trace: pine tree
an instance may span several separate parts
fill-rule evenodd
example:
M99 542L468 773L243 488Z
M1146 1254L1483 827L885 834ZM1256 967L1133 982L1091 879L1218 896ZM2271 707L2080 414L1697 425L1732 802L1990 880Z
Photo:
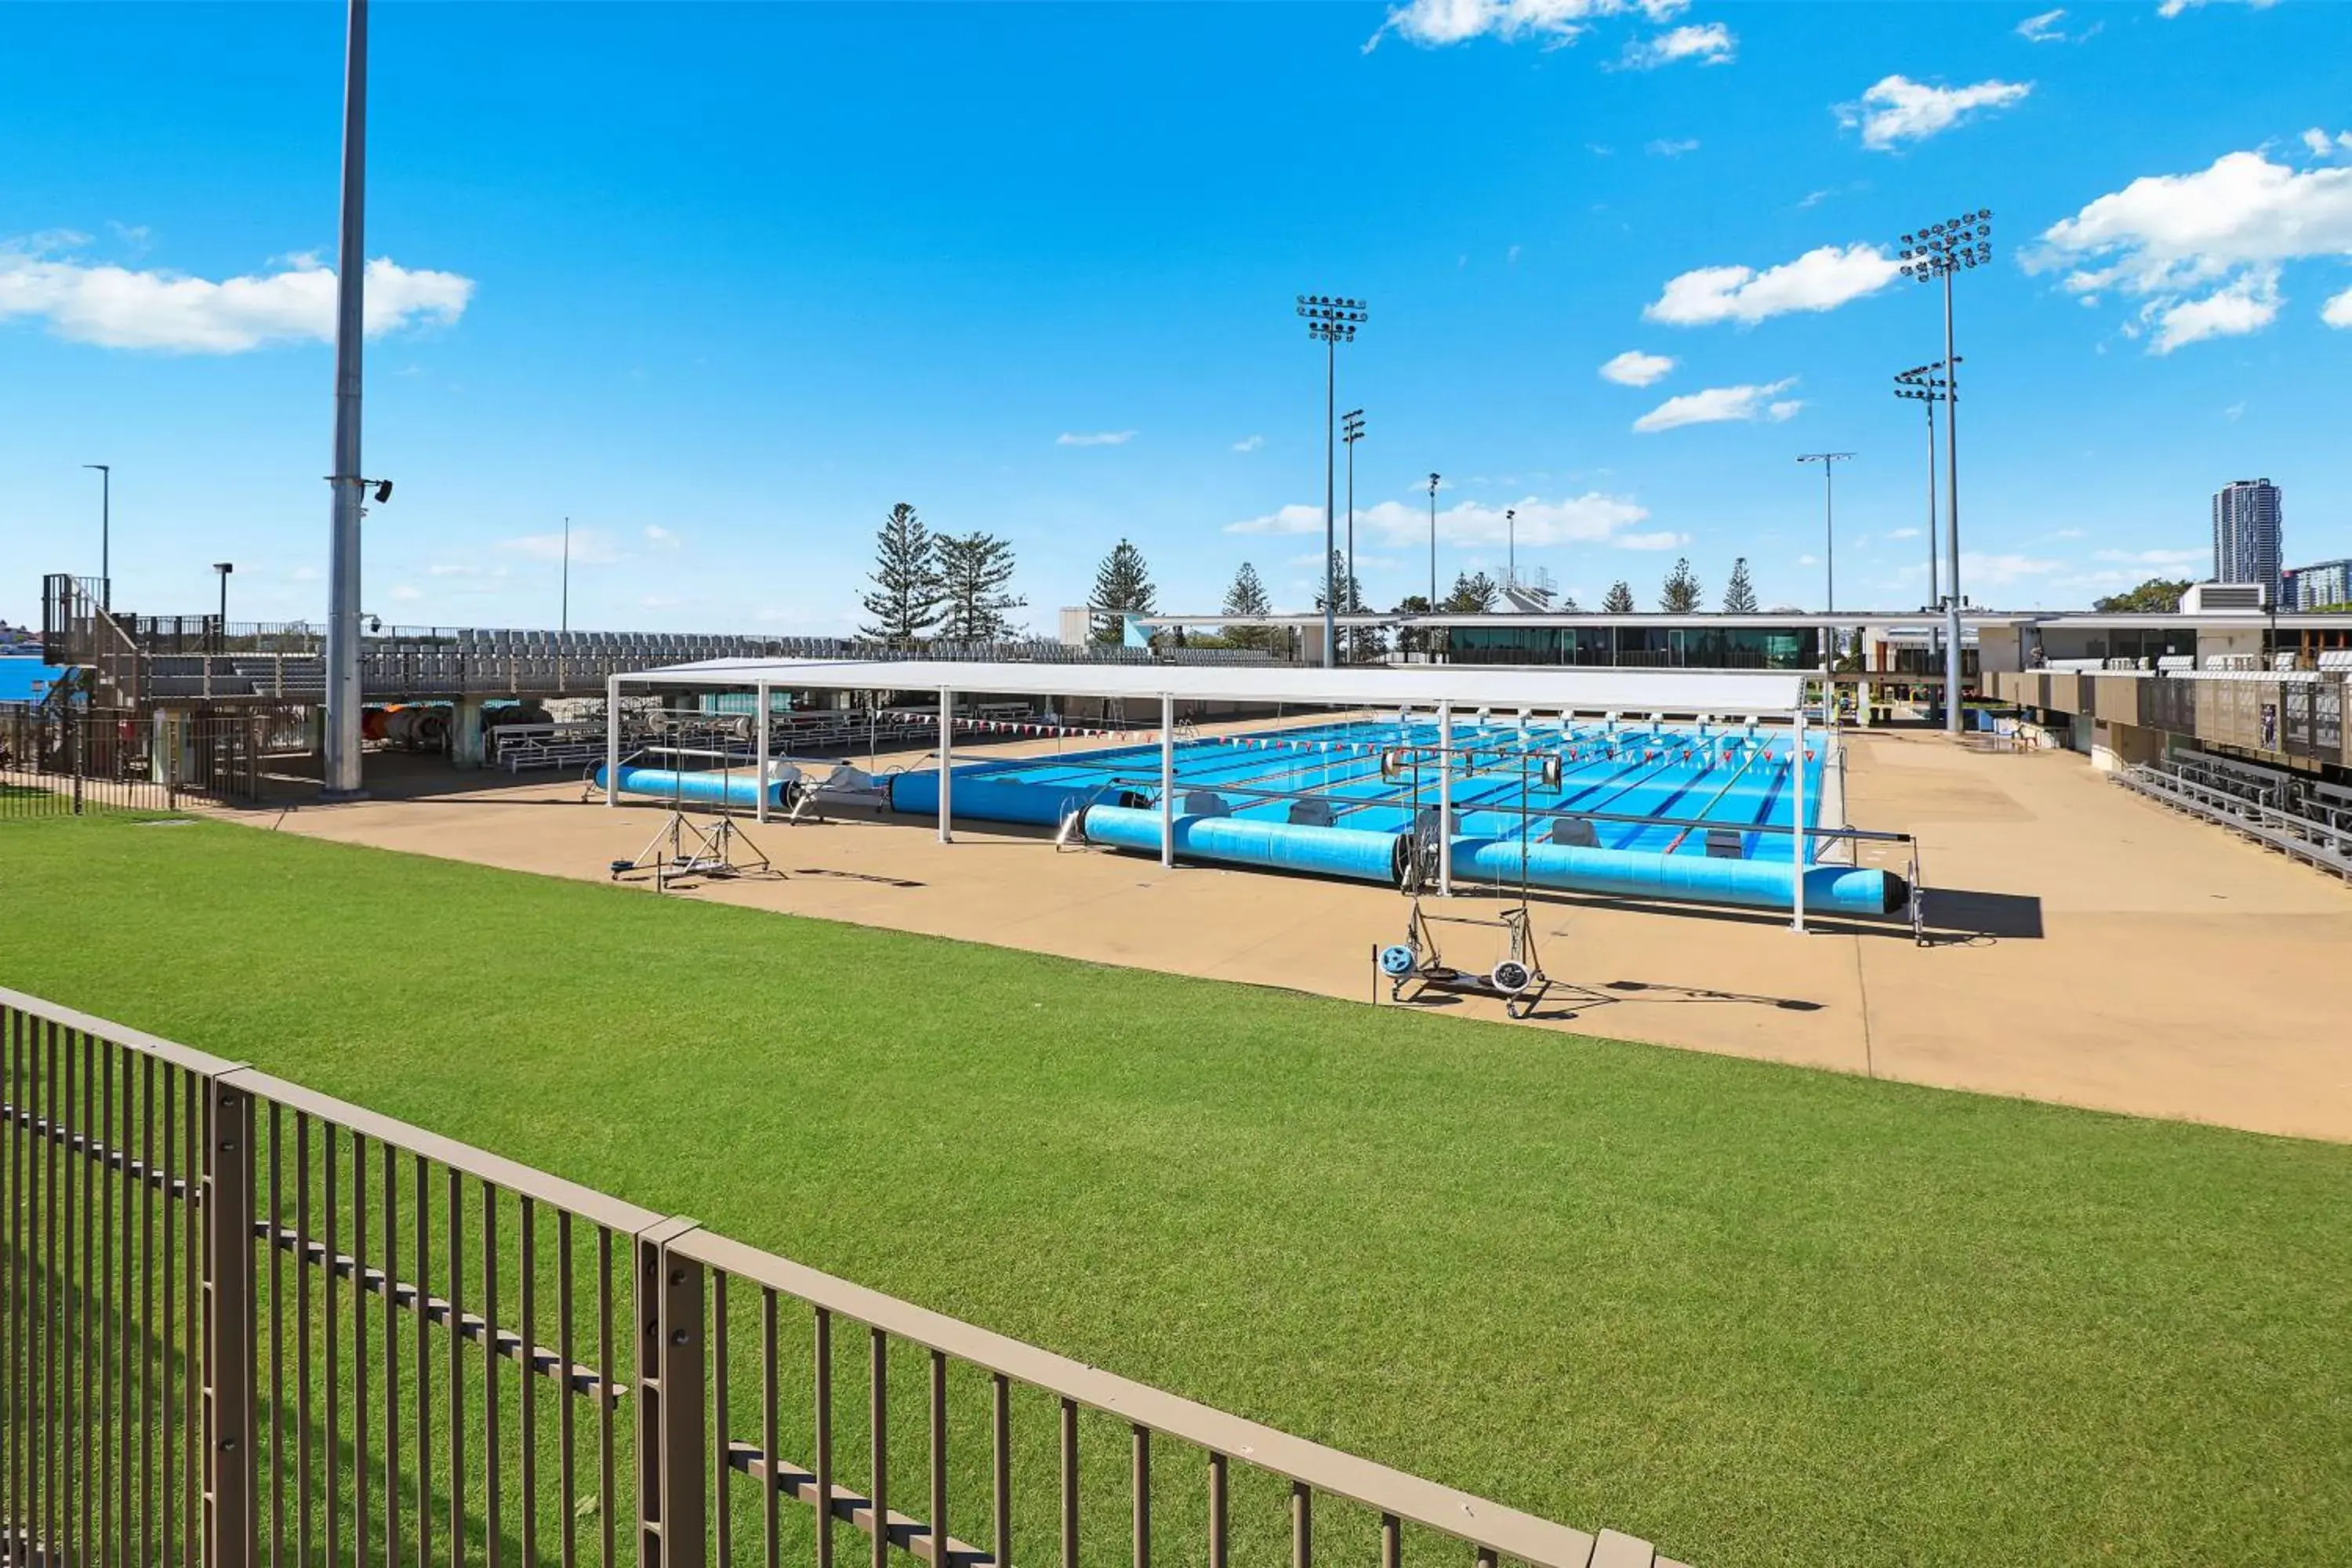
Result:
M1433 635L1424 629L1403 627L1398 631L1398 650L1406 653L1427 652ZM1431 614L1433 607L1424 595L1410 595L1399 601L1392 613L1400 616L1417 616Z
M982 531L961 536L941 534L935 539L936 563L943 607L940 627L940 637L967 643L1002 639L1014 629L1006 612L1024 606L1026 600L1005 592L1016 571L1012 542Z
M1487 612L1493 609L1500 595L1500 588L1482 571L1473 574L1458 574L1455 583L1441 606L1445 612L1461 614Z
M1666 578L1662 589L1661 610L1668 614L1687 614L1698 611L1703 596L1703 590L1686 558L1678 558L1675 566Z
M1124 621L1126 615L1148 615L1156 609L1156 592L1141 552L1124 537L1098 566L1091 602L1095 611L1094 641L1117 645L1124 640Z
M1342 630L1339 644L1346 663L1378 661L1385 653L1385 637L1377 627L1362 627ZM1336 612L1341 615L1357 615L1366 612L1360 578L1348 572L1342 553L1334 550L1330 561L1330 581L1340 584L1340 597ZM1324 606L1326 595L1319 588L1313 600L1318 613Z
M1601 605L1601 613L1619 615L1633 613L1636 605L1629 584L1623 580L1617 580L1607 592Z
M935 539L910 503L895 504L877 532L876 566L871 575L876 590L864 596L863 606L871 622L861 626L862 634L898 647L913 647L935 626L943 601Z
M1758 612L1759 603L1753 589L1747 557L1738 557L1725 588L1722 608L1724 614L1753 614Z
M1271 601L1253 563L1243 562L1224 596L1222 612L1230 616L1265 616L1271 613ZM1227 626L1226 635L1229 645L1245 649L1269 646L1269 628L1260 626Z

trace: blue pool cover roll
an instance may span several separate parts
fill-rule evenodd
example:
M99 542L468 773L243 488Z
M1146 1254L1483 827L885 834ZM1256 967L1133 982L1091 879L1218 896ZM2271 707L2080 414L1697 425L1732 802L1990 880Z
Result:
M1793 868L1786 860L1719 858L1696 855L1587 848L1544 843L1456 838L1453 850L1456 875L1513 884L1521 879L1524 855L1526 880L1536 886L1605 895L1677 900L1785 910L1792 909ZM1806 871L1804 891L1808 912L1882 916L1904 908L1910 893L1902 877L1880 869L1814 865Z
M617 793L680 800L698 805L721 805L746 809L756 809L761 795L758 783L751 773L717 771L680 771L622 766ZM779 779L767 784L768 804L772 810L787 808L789 784ZM600 764L592 777L597 788L606 788L606 769Z
M1175 852L1181 858L1345 878L1394 885L1400 880L1407 851L1405 837L1397 833L1305 826L1219 816L1176 816L1174 826ZM1156 809L1097 805L1087 809L1081 828L1087 840L1111 847L1158 854L1161 844L1162 819Z
M962 769L954 773L950 800L954 818L1053 826L1096 800L1114 796L1134 799L1130 793L1097 785L1034 783L970 775ZM891 774L887 781L890 808L898 813L936 816L940 800L937 770L925 768Z

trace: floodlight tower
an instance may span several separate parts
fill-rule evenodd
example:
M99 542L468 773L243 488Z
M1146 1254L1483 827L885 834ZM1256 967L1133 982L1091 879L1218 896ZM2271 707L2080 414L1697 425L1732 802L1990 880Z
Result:
M1351 298L1297 295L1296 314L1307 321L1311 338L1324 342L1327 348L1326 533L1324 557L1326 574L1324 666L1331 668L1336 663L1337 607L1338 586L1332 564L1337 550L1335 532L1336 347L1342 342L1352 342L1358 328L1369 318L1364 300Z
M1946 368L1944 361L1913 367L1894 375L1895 396L1921 402L1926 416L1927 468L1927 563L1930 570L1928 605L1939 605L1940 564L1938 559L1938 506L1937 495L1936 403L1949 401L1948 381L1940 374Z
M1342 415L1342 440L1347 451L1346 490L1347 521L1346 525L1346 583L1349 613L1356 613L1361 608L1357 600L1357 580L1354 564L1353 543L1353 447L1365 435L1363 410L1360 409Z
M1822 464L1825 483L1825 612L1834 614L1833 469L1836 462L1852 459L1856 454L1850 452L1821 452L1798 456L1799 463L1818 462Z
M1945 703L1947 732L1956 736L1960 732L1962 588L1959 578L1959 513L1957 453L1957 364L1961 363L1954 349L1953 278L1958 272L1990 263L1990 209L1978 209L1901 236L1900 272L1924 284L1939 279L1943 285L1945 346L1946 440L1948 598Z

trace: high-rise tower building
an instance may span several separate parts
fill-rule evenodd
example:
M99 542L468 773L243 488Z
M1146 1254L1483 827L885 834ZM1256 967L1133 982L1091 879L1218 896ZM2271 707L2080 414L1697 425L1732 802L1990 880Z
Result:
M2282 498L2280 489L2267 479L2234 480L2215 493L2212 503L2213 580L2221 583L2261 584L2275 605L2281 586Z

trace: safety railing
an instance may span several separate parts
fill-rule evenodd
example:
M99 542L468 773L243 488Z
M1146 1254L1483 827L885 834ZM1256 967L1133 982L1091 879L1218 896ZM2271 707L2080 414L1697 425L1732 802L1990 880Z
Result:
M239 1064L0 989L0 1540L8 1561L302 1568L313 1563L617 1565L845 1563L844 1531L876 1568L903 1557L944 1568L1105 1564L1268 1557L1285 1537L1293 1568L1336 1550L1401 1568L1405 1552L1492 1568L1507 1557L1538 1568L1650 1567L1653 1549L1617 1532L1585 1533L1307 1441L897 1300Z

